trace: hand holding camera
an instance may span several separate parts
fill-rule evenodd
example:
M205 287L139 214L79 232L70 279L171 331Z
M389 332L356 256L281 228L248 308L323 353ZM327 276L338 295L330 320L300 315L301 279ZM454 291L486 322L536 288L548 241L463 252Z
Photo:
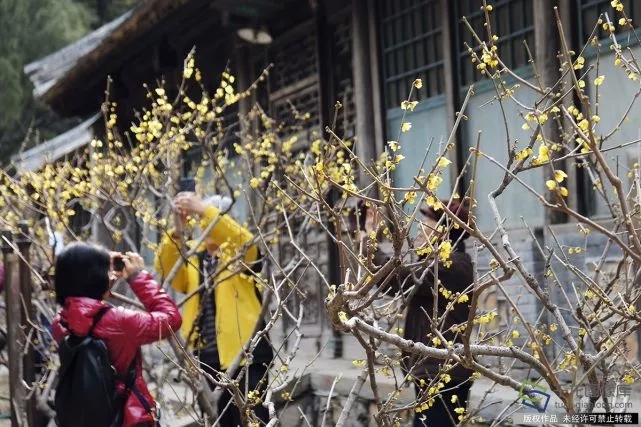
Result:
M185 223L188 217L193 214L201 214L204 209L204 205L201 198L198 195L196 191L196 184L194 178L182 178L180 181L179 191L173 200L173 204L176 214L176 226L181 231L182 227Z
M115 252L111 252L111 269L115 276L120 278L122 277L126 278L131 276L140 271L144 268L144 260L139 254L132 252L121 253Z

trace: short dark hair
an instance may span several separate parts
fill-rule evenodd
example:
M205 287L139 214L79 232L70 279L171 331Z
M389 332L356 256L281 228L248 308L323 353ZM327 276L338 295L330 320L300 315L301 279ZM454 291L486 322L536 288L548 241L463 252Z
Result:
M101 300L103 296L109 289L109 273L111 261L109 252L101 247L81 242L77 242L69 245L58 254L55 268L54 281L56 300L60 305L64 305L66 297L86 297Z

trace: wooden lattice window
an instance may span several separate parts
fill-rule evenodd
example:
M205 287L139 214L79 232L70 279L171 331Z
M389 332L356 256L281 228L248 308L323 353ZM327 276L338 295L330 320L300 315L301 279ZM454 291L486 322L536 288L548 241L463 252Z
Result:
M305 25L277 39L270 49L269 58L274 65L270 72L269 85L269 98L272 117L280 123L294 123L302 126L304 130L319 129L320 125L318 75L316 35L311 21L309 25ZM307 118L302 123L293 116L294 111Z
M529 58L523 42L526 41L531 51L534 51L534 35L533 0L499 0L492 3L494 9L489 15L493 34L500 36L497 44L500 57L507 66L514 69L528 65ZM478 43L461 18L466 18L474 30L481 39L487 41L488 33L485 25L485 13L480 7L481 2L477 0L459 0L453 3L455 8L455 15L459 22L457 26L457 43L459 71L459 85L464 86L478 80L481 75L476 69L476 64L472 62L466 45L477 49Z
M417 78L423 79L423 89L416 94L418 100L434 97L442 94L444 90L444 82L442 38L442 14L439 0L378 0L380 20L383 66L386 108L394 108L400 106L402 100L407 99L413 81Z
M625 32L629 30L628 26L623 27L618 24L619 19L624 17L624 14L615 10L611 4L611 0L576 0L580 18L579 21L579 29L580 43L586 43L592 33L600 18L606 23L605 14L607 14L612 24L614 24L617 33ZM637 23L641 21L641 3L637 0L622 0L625 16L631 19L634 26L637 27ZM595 34L599 40L609 37L609 32L604 30L600 24Z

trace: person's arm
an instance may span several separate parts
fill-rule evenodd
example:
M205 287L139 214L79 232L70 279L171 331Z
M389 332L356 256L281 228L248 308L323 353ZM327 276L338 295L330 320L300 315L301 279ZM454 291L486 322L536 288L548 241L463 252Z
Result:
M234 254L241 250L246 248L244 259L245 262L250 265L256 261L258 257L258 249L256 244L249 245L254 239L254 235L248 230L227 214L221 215L220 210L213 206L205 206L201 215L201 229L206 230L212 222L216 222L208 234L215 242L218 246L231 253Z
M52 323L51 333L56 343L60 343L65 336L66 332L66 331L62 326L60 322L60 316L58 312L55 317Z
M154 268L163 280L168 276L175 264L181 257L179 241L174 230L169 230L162 239L155 257L154 264ZM187 266L184 260L181 264L177 273L171 282L171 286L178 292L186 293L188 284L187 271Z
M174 331L178 331L182 323L182 319L179 309L169 295L155 280L151 274L144 270L140 270L143 262L141 257L136 254L129 254L124 258L125 266L124 273L131 288L145 308L146 312L128 312L123 320L122 328L125 334L140 345L148 344L169 337Z

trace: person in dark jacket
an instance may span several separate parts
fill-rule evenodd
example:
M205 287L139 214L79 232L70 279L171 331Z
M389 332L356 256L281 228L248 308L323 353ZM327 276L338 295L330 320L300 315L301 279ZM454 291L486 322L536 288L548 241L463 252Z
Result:
M111 253L102 248L84 243L74 243L63 250L57 257L54 282L57 302L63 307L53 321L52 330L55 341L60 342L70 333L80 336L86 336L92 327L94 316L105 307L111 285L119 277L125 278L140 301L144 305L146 312L115 308L109 309L91 331L91 335L106 342L111 363L119 375L124 377L135 359L135 386L152 409L151 413L146 410L142 402L132 392L126 397L122 427L155 425L158 411L142 374L141 346L165 339L180 328L182 320L179 310L170 296L160 287L151 274L143 269L143 259L137 254L129 252L125 254ZM122 257L125 266L122 272L114 271L112 265L114 257ZM125 393L125 384L117 384L119 392Z
M430 240L436 248L442 242L450 241L452 246L447 260L441 258L435 266L428 262L430 271L424 275L420 269L414 272L417 277L424 277L408 303L403 338L428 345L441 347L447 344L433 333L431 323L435 304L438 315L436 330L442 331L443 339L461 344L464 333L459 327L468 321L471 286L473 282L473 268L471 257L465 252L465 240L470 236L449 220L442 208L426 207L420 210L425 215L413 247L419 251ZM441 381L444 385L429 407L416 413L413 426L440 426L455 425L459 422L460 408L465 408L472 383L471 379L472 371L450 360L424 358L415 354L403 352L401 365L404 371L411 374L420 401L425 401L430 389ZM410 269L403 268L388 282L393 291L407 290L414 285ZM469 211L456 200L440 202L467 224L470 220ZM383 265L393 257L392 248L382 242L376 251L374 261L379 266ZM366 232L374 230L373 211L367 210ZM434 297L434 276L438 276L437 301ZM425 259L425 254L419 256Z

